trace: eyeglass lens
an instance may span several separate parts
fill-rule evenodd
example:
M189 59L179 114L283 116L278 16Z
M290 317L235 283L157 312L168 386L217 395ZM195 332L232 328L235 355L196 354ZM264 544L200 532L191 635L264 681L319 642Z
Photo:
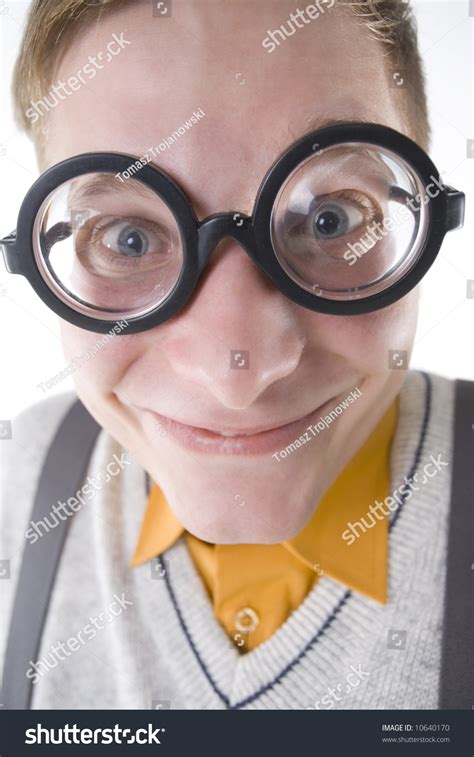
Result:
M35 256L42 276L57 295L76 310L97 318L137 316L153 309L168 297L178 280L183 264L183 252L179 227L172 213L162 198L142 183L134 179L121 181L109 173L89 173L70 180L55 189L43 203L36 220L34 236Z
M421 180L401 157L383 148L364 143L344 143L318 151L295 169L281 188L274 204L271 222L271 232L274 249L280 264L290 278L305 290L331 300L349 300L375 294L391 286L414 265L421 251L428 227L428 211L421 199L424 189Z

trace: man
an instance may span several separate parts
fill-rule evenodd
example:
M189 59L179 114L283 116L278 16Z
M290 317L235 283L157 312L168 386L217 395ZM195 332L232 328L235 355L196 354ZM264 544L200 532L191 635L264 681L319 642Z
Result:
M43 170L82 153L120 153L112 175L92 157L73 164L35 214L36 266L58 302L65 355L81 401L102 429L92 452L85 485L41 523L30 512L42 461L73 398L61 395L29 410L17 422L5 494L16 510L5 514L5 537L14 579L6 586L6 611L10 617L25 536L33 550L67 519L70 523L38 651L25 674L33 684L33 708L148 708L158 702L189 709L256 708L434 708L438 707L454 394L450 380L406 373L416 327L419 291L416 287L372 310L357 302L365 285L376 299L385 287L381 263L405 276L405 261L414 266L432 215L430 197L406 158L407 144L386 130L374 148L363 125L390 127L428 150L429 132L422 72L408 6L400 3L317 3L298 13L291 2L174 2L171 17L161 2L153 16L148 2L46 2L33 3L16 71L14 91L20 119L33 136ZM233 213L193 291L165 318L142 331L133 324L180 287L187 246L176 218L185 198L160 178L169 201L157 202L150 162L182 189L200 222L216 213ZM257 192L269 167L300 137L321 133L277 195L271 219L271 240L280 269L246 252L247 234ZM409 83L400 90L388 85L401 56ZM118 324L103 344L99 333L116 318ZM335 312L345 296L351 311Z

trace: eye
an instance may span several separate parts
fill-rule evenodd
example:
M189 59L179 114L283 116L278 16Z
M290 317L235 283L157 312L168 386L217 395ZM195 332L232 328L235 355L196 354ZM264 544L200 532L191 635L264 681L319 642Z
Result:
M77 232L75 238L75 248L78 259L89 272L98 274L111 275L144 274L168 266L176 248L176 242L172 237L172 231L159 223L143 218L126 217L92 216Z
M135 258L140 257L146 254L150 247L156 243L156 235L149 231L144 230L127 222L122 223L117 223L110 227L103 235L102 240L102 244L113 251L122 255Z
M324 201L318 205L313 215L312 225L315 237L320 240L330 239L334 239L349 233L363 224L365 217L363 212L355 203L340 198L337 202L331 201Z

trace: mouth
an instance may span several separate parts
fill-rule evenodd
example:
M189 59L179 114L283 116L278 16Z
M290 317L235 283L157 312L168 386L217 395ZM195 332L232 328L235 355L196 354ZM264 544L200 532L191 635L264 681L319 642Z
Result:
M321 415L336 403L337 397L333 397L308 414L295 420L276 426L267 428L227 429L215 430L187 424L149 410L141 410L145 416L149 434L153 433L160 436L168 436L184 448L191 451L210 454L231 455L261 455L276 452L284 449L306 432L308 427L318 420ZM309 431L310 440L314 438Z

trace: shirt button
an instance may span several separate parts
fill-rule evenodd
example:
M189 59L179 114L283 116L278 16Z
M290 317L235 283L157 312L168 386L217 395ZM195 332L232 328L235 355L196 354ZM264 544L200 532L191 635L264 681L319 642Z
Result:
M235 614L234 619L235 628L240 632L247 633L256 630L260 623L260 619L256 611L249 607L244 607Z

